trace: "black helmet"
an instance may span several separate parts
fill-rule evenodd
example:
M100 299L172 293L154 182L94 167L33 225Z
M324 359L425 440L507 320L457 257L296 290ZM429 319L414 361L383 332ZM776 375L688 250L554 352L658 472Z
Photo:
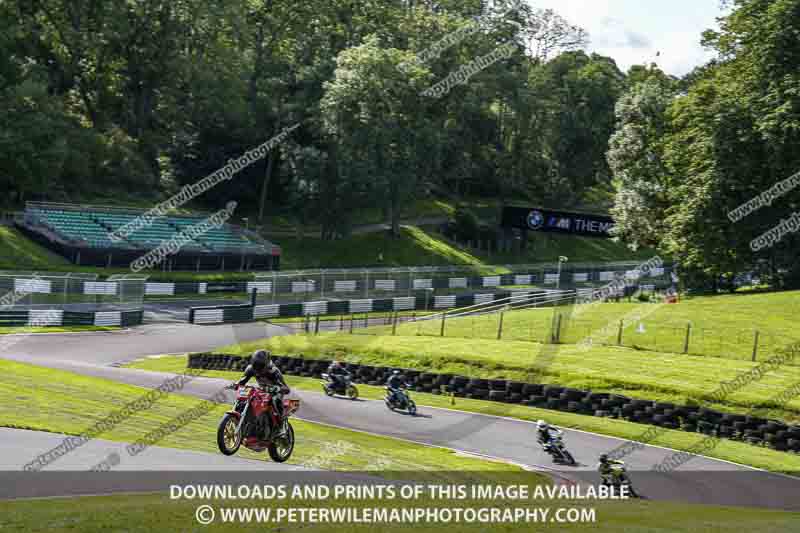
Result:
M271 366L270 352L263 350L257 350L252 354L251 359L251 364L255 371L263 371L267 366Z
M600 454L599 460L601 463L605 463L608 462L608 455L606 454L602 454L601 456Z

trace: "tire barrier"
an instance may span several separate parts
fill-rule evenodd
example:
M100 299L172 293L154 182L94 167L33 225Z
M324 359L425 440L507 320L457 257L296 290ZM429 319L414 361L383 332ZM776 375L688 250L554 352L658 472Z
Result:
M613 393L600 393L546 384L535 384L499 379L486 379L392 367L377 367L345 362L345 367L352 375L355 383L379 386L384 385L393 370L400 370L413 391L531 406L585 415L620 419L638 423L741 441L781 451L800 453L800 426L752 416L719 412L702 407L631 398ZM188 368L214 370L245 371L250 356L242 356L192 352L188 357ZM332 361L275 355L274 361L284 374L320 378Z
M32 309L30 310L8 311L0 311L0 327L29 327L92 326L117 326L124 327L140 325L143 323L143 310L121 311L105 311L83 312L54 309Z

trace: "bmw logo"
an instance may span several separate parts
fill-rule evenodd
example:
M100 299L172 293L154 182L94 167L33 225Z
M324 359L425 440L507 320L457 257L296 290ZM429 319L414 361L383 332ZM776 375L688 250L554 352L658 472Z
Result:
M534 230L538 230L543 226L544 222L544 216L541 212L537 210L533 210L528 214L527 219L527 223L530 228Z

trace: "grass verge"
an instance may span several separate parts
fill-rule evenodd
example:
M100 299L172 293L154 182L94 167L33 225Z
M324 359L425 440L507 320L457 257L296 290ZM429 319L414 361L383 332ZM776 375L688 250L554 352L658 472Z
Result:
M149 389L32 365L0 360L0 426L53 432L76 436L115 410L147 393ZM368 434L330 427L294 419L297 446L289 463L315 466L328 470L357 471L375 471L376 475L387 473L401 478L424 479L447 479L464 471L464 478L480 479L483 473L520 472L519 468L509 464L468 457L446 450ZM200 399L171 393L154 404L150 409L138 412L99 437L110 441L132 442L198 404ZM229 405L221 405L167 436L158 446L219 454L216 443L217 424ZM237 455L245 458L267 460L266 452L258 454L243 448ZM544 483L545 477L530 472L531 479ZM337 444L336 453L331 453L331 444Z
M621 345L630 348L670 353L707 356L752 361L755 348L756 360L764 360L789 344L800 341L800 333L796 326L796 318L800 313L800 290L758 294L724 295L684 299L679 304L633 303L614 303L580 306L580 313L572 316L561 313L560 339L565 345L589 341L601 345ZM541 341L550 334L554 311L550 309L531 309L505 313L501 338L508 340ZM446 324L445 337L496 339L499 328L499 314L455 318ZM398 329L398 334L440 336L439 321L406 325Z
M595 523L493 524L420 524L402 525L370 524L332 524L288 523L274 524L269 528L274 531L335 532L355 532L372 533L401 531L440 532L444 526L450 532L556 531L560 532L595 531L606 533L656 533L660 532L687 533L736 533L747 530L769 533L796 531L800 528L800 514L747 508L735 508L638 501L621 502L597 502ZM256 507L276 509L282 502L268 500L254 504L245 502L193 501L170 500L167 494L84 497L43 501L27 500L0 503L0 526L4 531L61 533L78 531L90 533L120 530L120 523L128 533L159 531L239 531L253 525L240 522L224 524L217 522L209 526L198 526L195 519L195 509L203 503L216 507ZM404 503L399 501L339 501L320 502L309 507L372 507L385 508L402 507ZM488 506L486 501L432 501L423 500L404 504L428 508L444 505L474 508ZM498 507L528 507L527 502L501 502ZM564 500L558 507L575 505ZM553 503L540 506L554 508Z
M763 417L780 419L792 423L800 420L800 398L796 397L784 405L772 400L776 395L800 382L800 367L787 364L766 372L760 380L756 380L728 395L723 403L711 402L711 394L724 381L730 381L756 367L759 363L708 357L700 357L595 345L588 350L576 345L560 345L558 355L535 379L539 382L598 392L608 392L638 398L682 404L697 402L722 411L755 414ZM267 348L281 355L300 355L311 358L342 358L347 361L375 366L396 367L490 379L504 379L528 382L532 380L532 365L542 346L531 342L418 336L369 335L363 330L354 330L354 334L342 333L321 333L317 335L296 335L276 337L219 348L216 352L230 354L248 354L259 348Z

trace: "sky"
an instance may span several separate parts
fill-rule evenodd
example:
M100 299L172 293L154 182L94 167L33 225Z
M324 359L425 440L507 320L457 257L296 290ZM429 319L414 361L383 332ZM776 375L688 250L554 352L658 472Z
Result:
M718 0L525 0L532 6L538 8L551 8L572 23L580 26L588 31L590 39L589 50L615 59L619 67L625 72L632 64L648 64L653 61L666 73L680 76L711 59L714 54L703 49L700 43L701 34L705 29L718 29L716 18L724 14Z

